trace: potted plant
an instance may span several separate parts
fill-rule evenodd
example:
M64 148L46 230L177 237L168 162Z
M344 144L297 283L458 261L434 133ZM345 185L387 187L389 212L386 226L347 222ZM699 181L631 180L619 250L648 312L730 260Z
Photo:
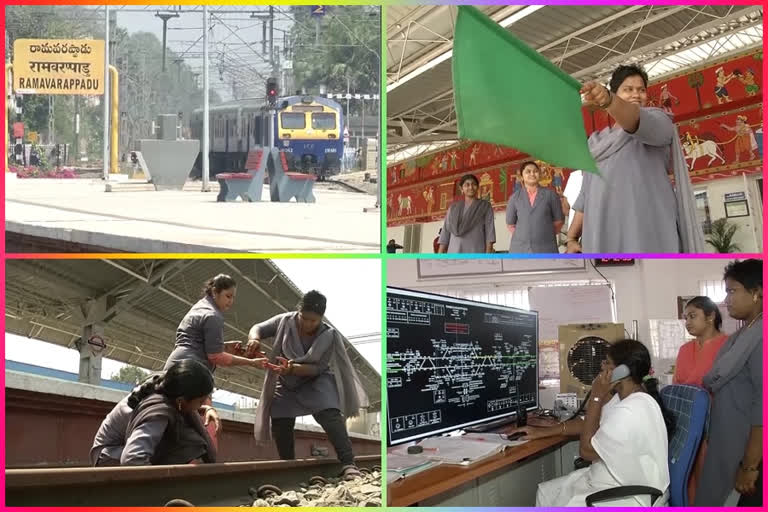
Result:
M729 223L726 218L721 218L711 222L711 231L710 236L705 241L713 247L717 253L728 253L739 252L741 249L738 244L733 243L733 238L739 226Z

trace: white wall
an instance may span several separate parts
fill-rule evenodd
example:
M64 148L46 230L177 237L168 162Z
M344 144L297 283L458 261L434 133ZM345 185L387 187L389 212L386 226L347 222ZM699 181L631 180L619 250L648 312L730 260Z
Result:
M614 284L617 320L631 333L633 319L639 322L639 339L650 347L650 336L649 319L677 319L677 297L700 294L699 282L706 280L721 280L725 265L731 260L718 258L714 259L638 259L633 267L599 267L600 271ZM387 281L389 285L427 291L447 288L475 287L485 284L489 287L534 285L544 282L595 279L603 279L588 263L588 271L549 274L545 276L539 275L505 275L458 277L443 279L418 279L416 260L388 260L387 265ZM669 363L662 361L656 362L665 369Z
M399 226L395 227L387 227L387 234L385 242L387 242L387 244L390 239L394 239L398 244L403 245L404 239L405 230L405 226Z
M757 174L746 178L739 176L706 182L695 186L694 190L698 192L706 190L710 209L710 216L712 221L725 217L724 194L736 192L748 192L749 215L745 217L728 218L729 223L739 226L734 238L734 243L739 244L741 253L755 253L762 252L762 206L756 183ZM708 244L708 248L713 249Z
M419 252L424 253L434 253L433 242L438 235L439 230L443 227L444 221L440 220L441 221L435 221L422 224L421 238L420 243Z

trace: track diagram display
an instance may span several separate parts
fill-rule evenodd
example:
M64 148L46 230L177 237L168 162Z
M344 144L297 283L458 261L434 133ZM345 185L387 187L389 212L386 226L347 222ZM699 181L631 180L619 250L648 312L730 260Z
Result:
M387 291L387 397L388 444L395 444L509 415L515 412L519 400L526 409L536 409L538 396L537 359L538 323L537 313L517 309L390 287Z

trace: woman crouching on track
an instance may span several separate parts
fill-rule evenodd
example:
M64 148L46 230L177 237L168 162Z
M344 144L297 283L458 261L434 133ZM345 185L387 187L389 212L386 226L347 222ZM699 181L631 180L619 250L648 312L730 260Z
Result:
M121 465L154 465L185 464L198 461L209 463L216 461L216 451L197 411L213 392L213 377L206 367L194 360L185 360L174 364L161 376L155 376L134 390L127 400L127 405L134 409L126 430L127 441L120 458Z
M267 374L256 413L254 436L258 442L270 441L270 426L281 459L295 459L294 425L297 417L311 414L324 430L343 466L342 475L345 479L361 475L355 464L354 454L345 423L345 418L357 416L360 407L367 407L367 400L355 370L348 357L340 333L323 321L327 299L318 291L309 291L302 297L297 311L279 315L252 327L246 352L250 354L259 349L261 339L275 337Z

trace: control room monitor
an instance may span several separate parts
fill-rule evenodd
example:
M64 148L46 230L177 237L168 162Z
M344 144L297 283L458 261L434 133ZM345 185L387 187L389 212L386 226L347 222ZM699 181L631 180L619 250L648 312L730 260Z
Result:
M388 444L395 444L511 416L516 412L518 400L526 410L536 409L538 404L538 313L529 311L427 293L387 287L387 402Z

